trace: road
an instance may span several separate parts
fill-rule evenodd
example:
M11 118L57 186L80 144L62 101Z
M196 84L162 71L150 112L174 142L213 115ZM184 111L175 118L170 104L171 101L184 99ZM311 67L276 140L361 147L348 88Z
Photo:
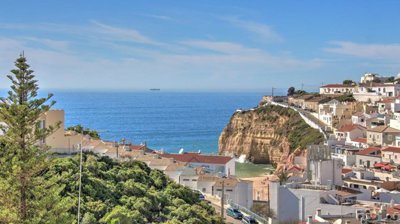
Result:
M224 213L224 218L226 223L238 224L243 223L239 220L234 219L231 217L226 215L226 210ZM220 214L221 207L215 204L211 203L211 204L215 209L217 213L217 214L221 215Z
M220 200L216 198L209 195L205 195L205 199L210 202L211 202L210 205L212 205L218 214L220 215L221 208L220 204ZM237 220L229 216L227 216L226 212L226 208L228 207L225 207L224 215L224 219L226 223L238 224L243 223L239 220Z

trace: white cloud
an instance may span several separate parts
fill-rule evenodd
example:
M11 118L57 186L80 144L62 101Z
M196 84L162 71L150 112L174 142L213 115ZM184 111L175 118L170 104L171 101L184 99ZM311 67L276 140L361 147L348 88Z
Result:
M223 17L222 19L229 22L230 23L241 28L253 33L261 37L264 41L273 42L282 42L284 39L268 25L251 21L243 20L237 18L231 17Z
M15 29L22 30L27 29L45 31L50 34L57 34L57 39L43 38L30 35L25 37L0 38L0 51L3 55L0 59L0 74L5 74L12 68L13 62L23 49L38 78L41 86L48 88L56 88L67 89L71 88L88 89L143 89L155 87L168 88L191 88L195 89L214 88L263 88L276 73L287 74L310 71L319 68L323 65L323 61L316 59L300 59L288 54L275 54L261 48L256 48L233 42L203 40L199 39L179 40L172 42L161 42L145 35L134 29L123 28L94 21L87 24L75 26L63 24L16 25ZM0 76L0 87L8 86L1 80L5 76ZM13 25L6 25L7 29L12 29Z
M162 15L148 14L150 15L144 15L151 18L153 18L162 20L171 21L175 21L175 19L172 19L174 18L168 16Z
M259 53L262 51L261 50L253 48L247 48L239 44L230 42L213 41L201 40L190 40L188 41L182 41L181 43L184 45L196 48L201 48L217 52L229 54L233 54L238 53L238 54L249 53Z
M92 25L93 24L98 28L93 31L115 38L115 40L127 41L145 44L156 45L162 45L161 43L154 40L144 35L138 31L134 29L121 28L119 27L104 24L96 21L92 21Z
M336 46L328 48L323 49L328 52L339 54L352 56L361 58L376 59L382 59L392 61L400 61L400 44L395 43L393 44L363 44L347 41L333 41L329 43Z
M69 42L67 41L54 40L45 38L29 37L24 37L21 39L23 39L41 44L52 49L57 50L63 51L67 50L69 46Z

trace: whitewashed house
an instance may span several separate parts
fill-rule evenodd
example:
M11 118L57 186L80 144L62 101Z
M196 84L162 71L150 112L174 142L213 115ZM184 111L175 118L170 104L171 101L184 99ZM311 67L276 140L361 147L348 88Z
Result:
M351 118L352 108L352 104L342 103L335 99L323 104L319 104L318 118L327 125L331 127L333 127L335 123L335 122L339 121L343 119Z
M341 94L346 93L351 93L356 92L356 90L357 86L355 85L337 84L329 84L320 87L320 94L323 95Z
M224 156L204 155L197 153L184 153L180 154L164 153L160 153L159 156L176 160L177 161L184 162L193 167L201 167L205 168L205 171L210 173L223 175L227 176L231 175L235 175L235 159L232 157Z
M382 148L382 161L385 162L391 163L400 164L400 147L384 147L386 148Z
M382 161L381 156L381 148L377 147L370 147L360 151L356 154L356 166L359 167L364 167L369 168L373 166L373 165Z
M366 133L366 128L362 126L353 124L347 124L349 125L345 125L335 131L335 135L337 139L339 142L344 141L346 145L349 144L350 144L356 139L365 137Z

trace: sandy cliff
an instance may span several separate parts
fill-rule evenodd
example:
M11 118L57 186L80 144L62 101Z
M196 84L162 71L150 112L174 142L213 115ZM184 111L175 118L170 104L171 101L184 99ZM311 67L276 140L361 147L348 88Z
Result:
M220 154L233 154L238 155L245 154L249 160L258 163L275 163L280 164L290 162L293 158L293 154L302 154L308 144L317 144L323 141L323 137L318 131L308 126L302 119L297 112L291 109L270 105L251 110L239 112L235 112L232 116L229 123L224 129L219 138L219 150Z

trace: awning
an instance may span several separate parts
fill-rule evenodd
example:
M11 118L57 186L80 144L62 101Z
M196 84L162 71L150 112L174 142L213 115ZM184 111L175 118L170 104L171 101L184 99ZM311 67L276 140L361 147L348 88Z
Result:
M387 165L382 167L381 169L383 169L387 171L391 171L396 168L396 167L389 164Z
M384 162L380 162L375 164L374 163L374 168L381 168L389 164L390 163Z

